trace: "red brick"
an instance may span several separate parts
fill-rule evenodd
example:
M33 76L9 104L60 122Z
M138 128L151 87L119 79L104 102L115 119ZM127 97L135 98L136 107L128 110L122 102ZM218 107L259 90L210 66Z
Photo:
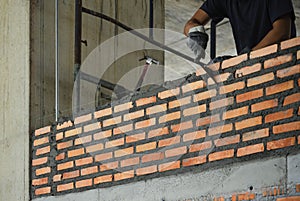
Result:
M49 133L51 131L51 127L49 126L35 130L35 136L38 136Z
M102 171L104 171L117 169L119 166L119 165L118 161L114 161L116 162L107 163L102 165L100 165L100 171L104 172Z
M63 179L68 179L75 178L80 176L80 174L79 170L77 170L75 171L63 173Z
M238 149L237 153L237 157L240 157L253 154L263 152L264 150L264 146L262 142L261 144L251 145L246 147L240 148Z
M278 106L278 100L276 99L272 99L274 100L270 100L254 104L251 107L251 112L255 112L264 110L276 107Z
M57 133L56 136L56 141L62 140L64 138L64 134L62 131L61 133Z
M198 131L186 134L183 135L183 140L184 142L191 141L198 139L204 138L206 135L206 131L204 130L200 131Z
M192 128L193 128L193 122L191 121L187 121L189 122L183 122L179 124L175 125L173 125L171 126L172 132L178 132Z
M132 107L133 109L133 103L131 102L127 102L129 103L125 103L120 105L114 106L114 111L115 113L131 109Z
M180 161L176 161L174 162L165 163L160 165L159 166L159 172L162 172L176 169L180 168Z
M113 176L111 175L104 175L106 176L102 176L94 178L94 183L95 185L99 184L104 183L112 182Z
M275 78L274 73L270 73L268 74L262 75L257 77L251 78L247 80L247 87L250 87L264 83L272 81Z
M144 163L153 161L162 160L164 159L164 153L153 153L151 154L143 155L142 158L142 163Z
M106 142L105 144L105 148L110 148L118 146L124 145L124 138L119 138L121 139L118 139Z
M90 124L86 126L84 126L84 132L88 132L93 131L99 129L101 129L101 123L99 122L95 122L97 123Z
M264 129L253 131L243 134L243 140L244 142L247 141L263 138L268 137L269 135L269 128L266 128Z
M44 147L36 150L36 155L39 156L37 155L42 155L50 152L50 146L46 146L48 147Z
M182 89L183 93L188 93L186 92L192 91L198 89L204 88L206 85L206 84L203 80L199 80L201 81L198 81L187 84L183 86L182 85Z
M69 183L67 184L58 185L57 187L57 191L60 192L64 191L71 190L74 188L74 183Z
M299 74L300 72L300 65L297 65L289 68L287 68L280 70L277 71L277 76L278 78L282 78L290 76L297 74Z
M33 159L32 162L32 166L37 166L47 163L48 159L48 157L42 157L44 158Z
M273 127L273 132L274 134L278 134L292 131L296 131L300 130L300 121L296 121L298 122L293 122L285 124L278 125Z
M171 109L183 106L188 104L191 103L191 96L189 96L187 97L173 101L169 102L169 109Z
M73 140L70 140L70 141L59 143L57 145L57 149L59 150L68 148L73 146Z
M167 114L159 118L159 122L160 124L175 120L180 118L181 117L180 112L179 110L178 112L174 112L174 113Z
M85 153L84 148L81 148L79 149L68 151L68 157L70 158L71 157L75 157L81 155Z
M153 97L144 98L137 100L136 103L137 107L153 103L157 102L156 101L156 96L151 96Z
M133 130L133 124L128 124L130 125L121 126L123 127L114 128L113 133L115 134L113 135L126 134L128 132Z
M189 150L189 152L196 152L208 149L212 147L212 143L211 141L207 141L205 142L197 144L194 144L190 145Z
M223 61L222 64L222 69L225 69L239 64L244 61L246 61L248 58L247 54L244 54L239 56Z
M187 153L187 147L185 146L183 147L181 147L172 149L165 151L166 158L177 156L181 155L181 156Z
M259 89L257 90L248 92L243 94L237 95L237 98L236 96L237 103L239 103L255 99L263 96L263 89Z
M233 149L229 150L223 151L212 153L209 155L209 161L215 161L224 159L231 158L234 156L234 150Z
M72 130L70 130L65 132L65 136L66 138L69 137L73 136L78 135L82 132L82 128L76 128Z
M147 120L141 121L136 123L135 126L136 129L140 129L148 127L155 125L155 118L152 118Z
M184 167L197 165L201 164L206 163L206 156L197 156L197 157L185 159L183 160L182 164Z
M103 127L106 127L121 123L121 116L117 117L111 119L105 120L103 122Z
M248 108L250 107L246 106L244 107L228 111L226 111L223 115L223 120L225 120L229 119L234 118L248 114Z
M172 89L158 93L158 97L161 99L169 98L170 97L179 95L180 89L178 88L174 88L176 89Z
M279 84L269 87L266 88L266 94L269 95L275 94L289 90L293 88L294 87L294 83L293 81L289 81L284 83Z
M290 197L278 198L277 199L276 201L300 201L300 196L294 196Z
M107 138L112 136L112 130L109 130L105 131L94 134L94 140L99 140Z
M234 103L234 99L233 97L230 97L216 101L210 103L210 110L212 110L228 106L233 104Z
M132 148L134 147L128 147L130 148L116 150L114 153L114 156L117 157L122 157L128 155L133 154L134 149Z
M34 140L34 146L37 146L42 145L48 143L49 143L49 137L45 137L40 139Z
M234 136L227 137L223 138L220 138L215 140L214 143L216 146L217 147L225 146L233 144L236 144L240 142L240 135L236 135Z
M142 152L150 150L156 149L156 142L152 142L150 143L149 143L141 145L136 146L136 152Z
M256 117L248 119L238 122L235 123L236 127L236 130L240 130L246 128L252 127L257 125L261 125L262 123L262 117L260 116L258 117Z
M219 115L213 115L215 116L210 116L201 118L196 121L196 126L198 127L206 125L213 123L215 123L219 121L220 121L220 119Z
M274 53L276 53L278 49L278 45L276 44L269 46L264 48L253 51L250 54L250 59L261 57Z
M165 112L167 109L167 104L160 104L162 105L158 105L151 107L147 108L146 110L146 114L148 115L157 114L155 113Z
M92 136L90 135L88 136L87 136L75 139L75 145L79 145L87 143L92 141Z
M54 182L58 182L62 180L62 174L58 174L58 175L53 176L53 180Z
M181 138L180 136L176 136L174 137L162 140L161 139L158 143L158 147L162 147L169 146L180 143L180 138Z
M291 137L291 138L282 139L270 142L267 143L267 150L272 150L279 149L291 146L294 146L296 143L296 139L295 137Z
M74 166L74 162L72 161L68 161L70 162L67 162L60 164L57 165L57 169L58 171L68 169L73 167Z
M75 118L74 123L75 125L78 124L88 121L90 121L92 119L92 115L90 114L88 114L83 116L77 117Z
M238 82L233 84L227 85L220 87L220 94L225 94L238 90L244 89L245 85L245 83L243 80L242 82Z
M165 128L154 129L156 130L149 131L148 136L148 138L151 138L160 136L169 134L169 130L168 127L163 127Z
M133 178L134 176L134 170L130 170L132 171L122 172L124 173L118 173L114 175L114 180L117 181L128 179Z
M51 187L42 187L44 188L40 188L35 190L35 194L36 196L40 195L49 194L51 191Z
M45 168L36 169L36 175L38 176L50 173L51 172L51 168L49 167L43 167Z
M76 166L81 166L85 165L90 164L93 162L93 157L86 157L88 158L79 159L75 161Z
M233 127L233 125L231 124L226 124L228 125L224 125L216 127L211 128L208 130L208 134L209 136L216 135L224 133L231 131L232 131Z
M90 167L82 169L81 170L81 176L83 176L93 174L98 172L98 166L92 166L94 167Z
M198 114L200 116L201 113L206 112L206 104L202 105L201 105L194 107L183 110L183 114L185 117L194 115Z
M270 59L264 62L264 68L266 69L277 66L281 65L285 63L287 63L293 60L292 54L288 54L286 55L281 56L274 58Z
M287 49L292 47L300 45L300 40L298 37L296 38L291 39L281 42L281 50Z
M35 186L39 186L45 184L49 183L48 182L48 177L45 178L35 179L32 180L32 185Z
M204 100L209 99L216 96L217 93L215 89L214 89L207 91L203 92L193 95L193 101L196 102Z
M124 121L128 121L136 119L144 116L144 112L145 114L144 110L139 110L141 111L137 111L132 113L124 114Z
M157 166L149 166L151 167L140 168L136 170L137 177L138 176L151 174L157 172Z
M142 140L146 139L145 138L146 133L145 135L145 133L140 133L142 134L137 134L129 136L126 136L126 143L131 143L136 142Z
M285 106L293 103L300 102L300 93L295 93L297 94L293 94L289 96L288 96L284 99L284 103L283 105Z
M289 110L278 112L271 114L267 115L265 118L265 122L267 123L276 121L289 118L293 116L293 109L289 109Z
M61 153L55 157L55 161L56 159L57 161L65 159L65 153Z
M256 64L255 64L251 66L247 66L240 69L237 69L235 74L235 78L239 78L252 74L261 70L261 68L262 64L260 63Z
M106 153L100 154L95 156L95 161L98 162L110 159L112 158L112 152L108 152L110 153Z
M94 117L95 119L110 115L112 114L112 108L108 108L98 111L97 110L94 114Z
M76 181L76 188L84 188L82 187L92 186L92 179L85 179L87 180Z

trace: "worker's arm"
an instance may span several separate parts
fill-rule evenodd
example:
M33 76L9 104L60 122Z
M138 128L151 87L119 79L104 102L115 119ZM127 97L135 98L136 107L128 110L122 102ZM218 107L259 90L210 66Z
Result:
M290 39L291 35L291 20L290 15L286 15L276 20L273 24L273 28L268 33L252 50L256 50L273 44L289 39Z
M189 30L193 27L194 27L202 25L204 26L205 25L209 22L210 18L208 14L204 11L202 9L198 9L194 15L192 17L186 24L184 28L184 33L187 37L188 36Z

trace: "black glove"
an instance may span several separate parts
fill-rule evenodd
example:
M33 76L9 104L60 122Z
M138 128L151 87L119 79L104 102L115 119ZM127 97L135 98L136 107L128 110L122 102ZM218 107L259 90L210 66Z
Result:
M201 61L199 60L205 58L205 49L207 48L207 44L209 36L206 34L204 29L203 26L197 26L199 27L194 27L190 29L188 36L188 39L187 46L194 52L195 56L195 62Z
M238 55L240 55L245 54L250 52L251 50L247 45L245 48L240 51Z

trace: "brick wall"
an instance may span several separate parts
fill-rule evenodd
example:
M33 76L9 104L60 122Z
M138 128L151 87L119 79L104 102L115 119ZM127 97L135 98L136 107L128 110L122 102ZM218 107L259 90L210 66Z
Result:
M288 153L299 153L300 129L300 37L228 60L209 67L216 72L215 78L217 85L200 70L196 73L181 80L165 84L165 89L159 88L152 91L123 99L99 110L76 118L74 120L36 130L32 136L32 194L34 198L44 196L57 195L122 184L191 171L195 169L206 169L232 163L277 155L284 155ZM239 199L237 194L232 200Z

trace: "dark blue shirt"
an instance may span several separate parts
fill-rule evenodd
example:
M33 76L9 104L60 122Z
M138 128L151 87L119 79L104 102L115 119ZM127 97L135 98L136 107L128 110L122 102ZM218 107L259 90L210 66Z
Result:
M236 45L236 48L238 53L246 47L251 49L259 43L267 34L272 28L272 24L279 18L285 15L289 14L291 18L292 23L291 32L291 37L296 37L295 16L291 0L207 0L200 8L207 13L212 19L219 19L228 18L231 24Z

